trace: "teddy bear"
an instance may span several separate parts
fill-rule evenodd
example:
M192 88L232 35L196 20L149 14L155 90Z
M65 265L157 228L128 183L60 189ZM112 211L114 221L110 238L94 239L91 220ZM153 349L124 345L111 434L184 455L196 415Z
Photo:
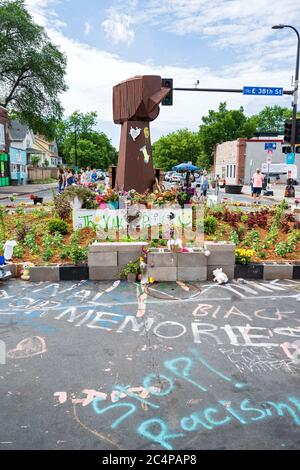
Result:
M21 278L23 280L29 281L30 279L30 268L34 266L34 264L30 262L26 262L24 263L23 264L23 268Z

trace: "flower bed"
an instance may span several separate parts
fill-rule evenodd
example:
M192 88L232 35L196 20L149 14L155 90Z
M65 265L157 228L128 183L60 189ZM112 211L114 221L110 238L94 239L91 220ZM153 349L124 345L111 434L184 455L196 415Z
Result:
M0 210L0 255L6 240L15 240L19 243L15 246L13 262L31 262L37 265L62 264L78 264L86 261L88 256L88 248L97 238L99 242L110 241L130 242L135 241L146 241L146 237L134 240L127 236L118 238L118 231L115 231L115 239L110 234L99 239L94 225L73 232L71 216L71 205L75 197L82 202L82 207L87 209L100 208L102 204L118 204L120 195L129 205L137 203L150 207L169 206L179 207L184 202L194 202L189 191L186 195L173 189L165 191L157 191L151 194L139 194L134 191L120 193L110 190L104 193L102 188L92 184L91 188L72 187L56 198L53 205L32 206L29 213L23 203L10 211L2 206ZM238 250L244 250L237 253L237 261L242 263L253 262L261 263L266 261L297 262L300 258L300 232L296 216L286 211L285 202L271 208L258 208L247 210L227 204L217 205L211 208L206 208L204 221L205 241L227 241L235 244ZM159 237L153 240L149 240L149 247L166 247L167 241Z

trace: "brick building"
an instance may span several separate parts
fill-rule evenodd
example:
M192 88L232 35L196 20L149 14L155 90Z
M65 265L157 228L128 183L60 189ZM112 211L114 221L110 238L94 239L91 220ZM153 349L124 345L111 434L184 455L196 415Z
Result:
M248 139L238 139L234 141L225 142L216 146L214 158L214 174L218 174L221 179L225 179L227 184L250 184L251 177L257 168L261 169L263 173L267 174L268 168L270 177L279 182L286 183L287 175L288 171L292 171L292 174L295 179L299 179L300 175L300 154L296 154L295 164L291 165L286 163L286 156L282 152L283 139L279 136L262 137Z

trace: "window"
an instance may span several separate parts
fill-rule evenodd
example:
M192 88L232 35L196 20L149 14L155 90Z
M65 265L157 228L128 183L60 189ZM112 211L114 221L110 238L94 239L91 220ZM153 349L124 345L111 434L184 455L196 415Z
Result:
M0 124L0 145L5 145L5 131L4 124Z

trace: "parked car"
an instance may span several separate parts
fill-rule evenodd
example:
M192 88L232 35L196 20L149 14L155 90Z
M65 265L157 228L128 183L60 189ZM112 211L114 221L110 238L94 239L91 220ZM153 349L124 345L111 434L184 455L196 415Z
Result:
M164 175L164 180L166 181L170 181L172 176L173 172L169 171Z
M180 174L174 173L171 177L170 181L173 183L180 183L182 180L182 176Z
M105 173L101 170L97 170L97 180L101 180L101 181L105 180Z

